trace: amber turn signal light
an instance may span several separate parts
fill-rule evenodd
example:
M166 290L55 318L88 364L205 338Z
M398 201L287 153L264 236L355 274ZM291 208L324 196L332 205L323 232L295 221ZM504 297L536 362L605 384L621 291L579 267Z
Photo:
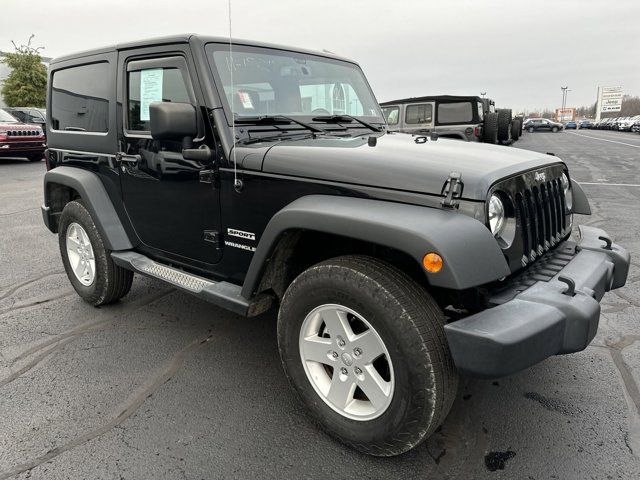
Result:
M427 253L423 258L423 266L427 271L431 273L435 273L439 272L442 268L443 264L443 260L441 256L435 253Z

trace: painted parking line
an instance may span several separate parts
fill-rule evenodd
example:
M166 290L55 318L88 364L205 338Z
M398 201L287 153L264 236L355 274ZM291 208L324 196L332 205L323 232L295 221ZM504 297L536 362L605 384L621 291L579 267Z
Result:
M592 139L597 140L624 145L636 148L640 148L640 145L631 144L618 141L610 140L602 138L581 134L573 132L565 132L567 133Z
M581 185L599 185L612 186L633 187L640 187L640 184L632 184L618 183L596 182L583 182L579 181L577 182Z

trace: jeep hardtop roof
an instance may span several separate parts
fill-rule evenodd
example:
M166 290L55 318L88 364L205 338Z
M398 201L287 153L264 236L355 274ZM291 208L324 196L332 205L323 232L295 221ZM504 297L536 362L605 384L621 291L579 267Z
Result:
M380 103L381 106L396 104L414 103L438 100L442 102L474 101L482 101L482 98L475 96L466 96L444 95L435 95L431 96L413 97L408 98L388 101Z
M196 44L219 43L229 43L229 37L219 37L194 34L181 34L176 35L137 40L79 52L54 58L50 63L54 64L93 55L135 48L144 47L157 46L166 44L185 43L195 42ZM352 60L327 51L322 52L250 40L236 39L232 39L233 45L238 45L262 47L326 57L349 62L354 64L358 63Z

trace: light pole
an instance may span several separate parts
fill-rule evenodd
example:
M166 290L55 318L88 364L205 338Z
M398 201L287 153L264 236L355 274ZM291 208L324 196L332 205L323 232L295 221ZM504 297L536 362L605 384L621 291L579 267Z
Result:
M561 118L557 119L561 122L564 116L564 111L566 103L566 98L568 87L569 86L561 86L562 94L562 105L560 115Z

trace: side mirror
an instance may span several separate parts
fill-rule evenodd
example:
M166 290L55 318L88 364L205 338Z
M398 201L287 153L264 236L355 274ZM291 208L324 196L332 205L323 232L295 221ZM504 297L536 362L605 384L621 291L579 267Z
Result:
M192 138L197 136L197 119L195 107L193 105L185 103L159 102L154 102L149 105L150 129L151 135L154 139L161 140L176 140L180 141L187 137Z

